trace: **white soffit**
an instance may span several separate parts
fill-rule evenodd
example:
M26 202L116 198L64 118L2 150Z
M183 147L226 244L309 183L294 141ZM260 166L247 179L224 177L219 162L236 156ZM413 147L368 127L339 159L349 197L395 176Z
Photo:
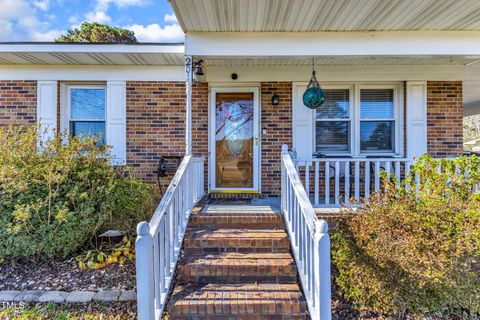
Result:
M170 0L171 4L180 23L185 32L305 32L332 31L408 31L427 30L450 31L480 31L480 0L474 0Z
M99 44L70 44L48 43L0 43L0 64L15 65L15 64L54 65L131 65L178 66L183 65L184 55L184 45L178 45L143 44L123 45Z
M336 56L324 57L316 57L314 61L316 66L332 66L379 65L466 65L480 61L480 57L463 57L457 56L453 57L445 56L427 56L405 57L360 56L355 57L347 56ZM311 57L286 57L282 58L276 57L264 57L231 59L222 57L204 57L205 66L226 67L244 67L267 66L312 66L313 61Z

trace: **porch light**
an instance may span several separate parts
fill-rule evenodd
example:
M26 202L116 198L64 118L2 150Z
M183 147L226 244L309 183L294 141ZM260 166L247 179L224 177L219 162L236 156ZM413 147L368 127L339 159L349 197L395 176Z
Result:
M279 105L280 101L280 99L279 95L275 94L272 97L272 105Z
M201 83L205 83L206 82L206 78L203 69L203 59L202 61L201 59L193 63L193 70L194 78L197 82Z
M200 76L204 76L203 67L203 60L198 60L196 63L195 61L193 66L195 75Z
M312 75L306 90L303 95L303 102L305 106L311 109L316 109L320 107L325 101L325 93L321 87L316 77L315 64L313 57L313 68Z

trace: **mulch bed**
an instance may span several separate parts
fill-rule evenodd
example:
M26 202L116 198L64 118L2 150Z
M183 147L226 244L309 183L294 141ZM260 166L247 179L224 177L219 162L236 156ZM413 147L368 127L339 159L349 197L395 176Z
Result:
M0 290L51 290L68 291L68 292L80 290L97 291L101 289L120 290L130 290L135 288L135 261L128 261L122 266L117 263L110 265L104 269L92 270L81 270L76 261L52 260L40 261L28 260L12 262L6 261L0 265Z

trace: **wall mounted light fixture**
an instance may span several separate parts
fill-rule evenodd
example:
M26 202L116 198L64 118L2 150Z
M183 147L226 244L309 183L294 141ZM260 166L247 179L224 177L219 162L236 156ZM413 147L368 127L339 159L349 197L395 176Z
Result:
M203 59L202 61L201 59L195 62L194 63L193 67L194 69L194 73L199 76L203 76L204 75L203 68Z
M203 70L204 69L203 60L201 59L197 61L195 61L193 63L193 67L194 79L198 82L202 83L206 82L206 78L205 74Z
M280 101L280 99L279 95L275 94L272 97L272 105L279 105Z

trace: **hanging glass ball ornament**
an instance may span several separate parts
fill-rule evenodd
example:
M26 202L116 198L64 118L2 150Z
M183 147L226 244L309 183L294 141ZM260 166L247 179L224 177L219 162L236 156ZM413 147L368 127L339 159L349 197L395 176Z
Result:
M325 92L324 92L316 78L316 73L314 69L312 73L312 78L311 78L306 90L303 95L303 102L305 106L311 109L316 109L320 107L325 101Z

